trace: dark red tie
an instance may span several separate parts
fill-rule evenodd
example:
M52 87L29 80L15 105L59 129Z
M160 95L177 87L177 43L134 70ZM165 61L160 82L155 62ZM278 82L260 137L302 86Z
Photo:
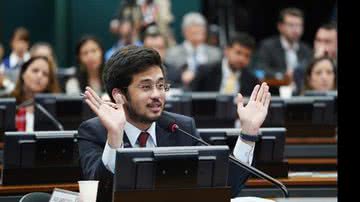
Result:
M147 132L141 132L138 138L138 142L141 148L142 147L146 147L146 143L149 136L149 133Z

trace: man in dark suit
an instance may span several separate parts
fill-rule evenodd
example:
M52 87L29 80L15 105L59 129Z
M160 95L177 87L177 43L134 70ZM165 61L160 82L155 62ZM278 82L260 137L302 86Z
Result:
M192 84L192 91L216 91L222 93L231 94L235 94L239 92L245 96L250 96L254 86L259 83L258 79L247 69L248 64L249 65L253 49L255 48L255 41L252 36L245 33L239 33L232 36L227 45L224 51L224 57L221 63L217 63L213 65L205 66L201 66L199 69L198 74Z
M98 201L111 201L113 172L115 172L115 160L116 150L126 147L150 147L173 146L190 146L199 144L190 138L180 133L170 134L157 122L165 114L174 118L180 127L193 134L198 136L193 118L171 113L163 112L165 101L165 95L169 88L165 75L165 71L159 55L155 50L142 47L128 46L116 52L108 61L104 70L104 83L112 102L104 102L91 88L87 87L85 93L85 101L98 116L81 124L78 130L79 138L79 147L80 161L84 178L86 179L99 180L99 186ZM259 134L259 129L266 116L271 97L267 84L263 83L260 88L259 84L254 88L251 98L245 108L243 104L243 97L239 94L237 100L239 117L242 124L242 136L238 140L233 152L234 156L244 163L251 164L255 143L243 137L254 137ZM229 178L232 189L232 196L236 196L250 174L230 164L229 169Z
M259 70L263 70L267 78L277 78L286 76L291 79L293 75L294 70L298 68L305 68L308 62L312 57L312 52L308 45L300 41L303 31L304 16L302 11L296 8L286 8L280 12L279 19L277 27L280 35L266 39L261 43L257 53L257 60L254 67Z

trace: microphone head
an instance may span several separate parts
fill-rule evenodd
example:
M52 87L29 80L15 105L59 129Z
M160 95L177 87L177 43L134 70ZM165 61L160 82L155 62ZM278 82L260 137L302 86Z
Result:
M164 112L163 112L158 122L159 126L167 130L172 133L176 132L176 131L178 127L178 125L176 123L175 119L171 117L168 113Z

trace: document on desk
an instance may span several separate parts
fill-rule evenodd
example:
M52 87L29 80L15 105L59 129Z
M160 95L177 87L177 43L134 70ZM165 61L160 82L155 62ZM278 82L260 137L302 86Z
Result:
M257 197L239 197L231 199L231 202L275 202L275 201L268 199L261 198Z
M311 177L328 178L335 178L337 177L337 173L335 172L291 172L287 175L289 175L289 177Z

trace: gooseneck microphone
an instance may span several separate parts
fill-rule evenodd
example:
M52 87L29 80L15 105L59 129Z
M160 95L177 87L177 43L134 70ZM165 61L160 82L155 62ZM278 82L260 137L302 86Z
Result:
M229 158L232 162L258 177L259 177L270 182L275 185L282 190L283 193L285 197L286 198L290 197L287 189L286 186L279 181L275 179L267 174L255 168L240 161L230 154ZM170 132L175 133L173 132L179 131L184 134L201 143L207 146L211 146L211 145L200 138L197 137L183 130L176 124L175 120L167 115L164 112L159 123L161 125L165 128Z
M32 105L33 105L43 113L58 129L58 130L63 131L64 129L64 128L60 122L44 108L41 104L35 102L34 99L30 99L25 101L16 107L17 109L22 107L26 107Z

